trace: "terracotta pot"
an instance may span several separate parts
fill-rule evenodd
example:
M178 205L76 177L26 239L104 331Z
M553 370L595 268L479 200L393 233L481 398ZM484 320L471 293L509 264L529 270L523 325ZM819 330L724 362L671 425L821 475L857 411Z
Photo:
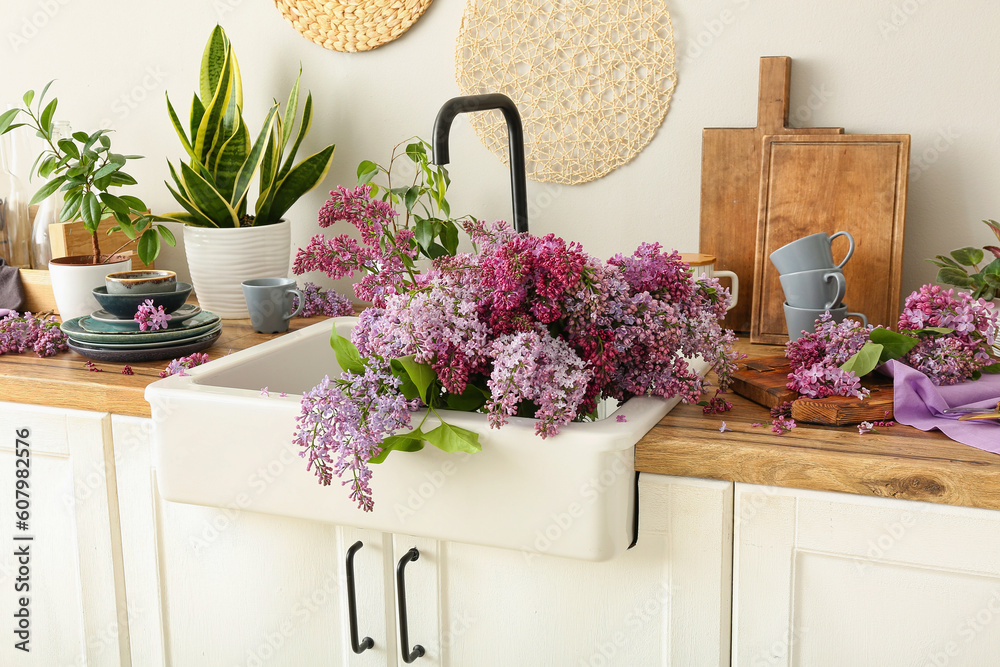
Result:
M287 277L290 263L290 221L283 221L276 224L259 227L213 228L186 226L183 233L184 243L192 283L201 307L217 314L222 318L237 319L249 317L241 285L246 279Z
M48 264L53 292L60 317L64 321L81 316L88 315L101 308L92 293L93 289L105 286L105 276L110 273L131 270L131 257L119 254L100 264L94 264L92 255L69 256L50 260Z

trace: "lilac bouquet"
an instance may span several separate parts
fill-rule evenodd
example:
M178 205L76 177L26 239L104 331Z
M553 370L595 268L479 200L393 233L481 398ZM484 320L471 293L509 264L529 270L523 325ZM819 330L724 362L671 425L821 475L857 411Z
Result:
M861 386L860 378L890 359L896 359L922 372L936 385L947 385L978 379L982 373L1000 373L1000 361L993 349L998 340L998 314L985 300L934 285L924 285L906 298L898 323L899 333L881 327L863 326L849 319L837 325L827 312L816 321L816 331L786 345L786 356L792 364L787 387L807 397L820 398L833 395L865 397L869 391Z
M355 287L357 297L375 304L362 313L349 341L334 333L332 343L343 372L336 378L327 377L303 396L295 440L322 485L340 477L361 509L373 510L370 463L380 463L392 450L417 451L428 442L446 451L481 451L477 433L447 423L443 409L486 413L490 426L499 428L512 417L535 418L535 433L541 438L554 436L570 421L595 418L597 404L603 397L624 401L641 394L696 401L707 382L684 359L699 354L714 367L724 385L735 368L734 335L720 328L729 294L713 279L691 280L689 269L676 252L663 252L658 244L643 244L631 256L618 255L605 262L586 254L580 246L555 237L516 233L505 223L465 222L475 252L441 255L424 274L413 268L419 245L410 229L396 227L396 213L362 186L354 190L338 189L319 213L322 227L344 219L360 231L360 242L344 234L329 240L318 234L295 258L295 271L321 270L334 279L360 271L365 274ZM437 428L425 428L430 414L440 419Z

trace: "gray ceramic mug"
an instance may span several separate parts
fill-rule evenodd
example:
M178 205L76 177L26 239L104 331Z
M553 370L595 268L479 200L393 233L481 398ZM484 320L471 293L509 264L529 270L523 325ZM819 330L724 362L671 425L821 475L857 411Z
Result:
M852 235L845 231L840 231L829 236L823 232L806 236L796 240L772 252L769 256L772 263L780 274L792 273L825 268L842 268L853 254L855 247L855 242ZM849 247L844 259L838 264L834 263L832 252L832 241L839 236L844 236L848 239Z
M260 278L243 281L241 284L254 331L261 333L278 333L287 331L290 319L301 311L304 304L303 294L296 288L295 280L290 278ZM293 310L290 295L298 296L298 305Z
M797 308L784 303L784 312L790 341L795 341L806 333L811 333L815 331L815 321L828 310L834 322L842 322L847 316L858 317L867 327L868 321L865 315L860 313L848 312L846 304L836 308L824 309L813 309Z
M785 296L786 303L796 308L814 308L822 310L839 307L846 290L846 282L841 269L817 269L808 271L804 271L780 275L779 277Z

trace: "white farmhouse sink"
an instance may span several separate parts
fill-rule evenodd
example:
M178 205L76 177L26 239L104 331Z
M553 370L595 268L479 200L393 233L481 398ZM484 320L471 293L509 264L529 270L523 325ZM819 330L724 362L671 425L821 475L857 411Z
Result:
M347 337L357 318L339 318L322 322L194 369L186 376L173 376L151 384L144 393L152 409L155 466L160 493L166 500L216 507L233 508L378 530L590 560L606 560L624 552L634 538L634 444L678 402L644 397L630 400L605 420L565 425L558 436L544 440L534 435L534 420L514 418L503 429L488 429L485 415L447 411L447 421L479 432L483 451L476 454L447 454L430 445L415 453L393 452L383 464L373 466L374 512L359 511L337 480L329 487L321 487L292 442L301 395L328 374L332 377L340 372L328 341L333 327ZM626 415L626 423L617 422L616 415ZM266 385L270 397L260 395Z

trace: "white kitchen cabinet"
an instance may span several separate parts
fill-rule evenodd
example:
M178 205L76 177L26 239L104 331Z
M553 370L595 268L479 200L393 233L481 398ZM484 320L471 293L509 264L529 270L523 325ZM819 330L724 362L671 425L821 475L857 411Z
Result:
M841 667L845 665L980 666L998 664L1000 638L1000 512L910 501L737 484L735 506L733 633L733 664L745 667L797 665Z
M124 588L121 547L117 533L118 509L114 492L114 465L111 456L111 420L108 414L7 403L0 403L0 592L0 615L4 620L4 638L0 651L0 664L32 665L41 667L129 665L129 639L123 608ZM17 432L28 429L30 514L27 531L15 528L16 500L16 470L24 468L18 464ZM29 598L30 628L29 653L14 649L13 619L21 596ZM25 577L14 551L27 544L30 573ZM29 584L29 591L15 592L15 584ZM31 535L32 541L14 540Z

